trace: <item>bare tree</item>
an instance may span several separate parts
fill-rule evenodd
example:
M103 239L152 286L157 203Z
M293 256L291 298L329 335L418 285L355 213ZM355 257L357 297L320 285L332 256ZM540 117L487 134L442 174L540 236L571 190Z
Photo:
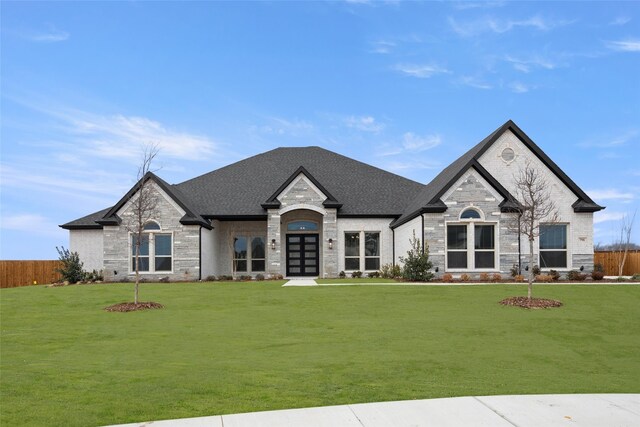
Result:
M618 276L622 276L628 252L634 245L631 241L631 237L634 223L637 211L634 211L633 215L630 217L626 214L622 217L620 224L620 234L617 240L614 244L618 266Z
M138 304L140 273L140 250L145 238L143 234L145 225L157 215L157 206L158 202L157 195L153 188L149 175L152 163L159 151L158 145L152 144L148 144L144 146L141 163L138 168L136 190L132 195L130 201L129 213L123 223L125 228L132 234L135 264L135 281L134 304Z
M529 240L529 257L528 298L531 299L534 276L535 257L534 252L534 241L540 234L540 225L557 223L559 216L557 208L551 197L548 184L542 174L527 161L525 168L520 170L518 175L514 177L516 188L515 196L521 206L517 216L508 222L508 229L518 233L518 239L522 234Z

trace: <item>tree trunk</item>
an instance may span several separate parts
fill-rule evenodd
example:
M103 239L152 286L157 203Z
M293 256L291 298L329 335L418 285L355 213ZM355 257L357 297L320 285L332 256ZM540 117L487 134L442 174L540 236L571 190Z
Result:
M533 239L529 239L530 261L529 263L530 267L528 282L528 299L532 299L532 288L534 277L534 267L535 259L533 250L534 248L534 241Z

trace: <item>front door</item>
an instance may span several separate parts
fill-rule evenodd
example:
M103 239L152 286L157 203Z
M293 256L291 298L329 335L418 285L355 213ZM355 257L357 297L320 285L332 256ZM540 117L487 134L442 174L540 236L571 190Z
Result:
M286 272L287 276L318 276L319 262L319 234L286 234Z

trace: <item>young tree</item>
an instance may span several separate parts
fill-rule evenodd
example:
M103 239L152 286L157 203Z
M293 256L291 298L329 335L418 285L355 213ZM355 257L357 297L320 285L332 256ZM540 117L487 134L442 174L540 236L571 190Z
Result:
M145 242L145 237L143 233L145 225L157 215L157 209L158 199L152 183L147 175L152 172L151 167L152 163L159 151L157 145L153 144L148 144L144 146L141 163L138 168L136 190L129 201L130 203L128 215L123 220L124 227L132 234L135 263L135 281L134 304L138 304L140 273L140 251L141 247ZM148 246L148 239L146 243Z
M514 195L521 205L517 217L513 218L507 225L510 230L518 233L518 238L523 235L529 240L529 256L528 299L531 299L534 276L535 257L534 252L534 241L540 234L540 225L557 223L559 218L558 211L550 193L549 186L542 174L528 162L514 178L516 187Z
M634 211L633 215L630 217L626 214L622 217L620 224L620 235L616 242L614 242L618 267L618 276L622 276L628 252L634 245L631 242L631 237L634 223L637 211Z
M409 239L411 249L407 253L406 257L400 255L399 260L403 263L402 274L403 279L410 281L430 281L434 276L432 272L431 273L432 264L429 258L429 250L426 244L423 250L420 239L416 237L414 231L412 238Z

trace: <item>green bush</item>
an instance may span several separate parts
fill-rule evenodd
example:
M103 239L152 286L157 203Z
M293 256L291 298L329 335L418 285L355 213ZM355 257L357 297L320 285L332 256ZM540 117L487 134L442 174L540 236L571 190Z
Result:
M55 247L59 255L59 260L62 264L62 267L55 270L60 273L64 281L68 281L70 283L74 283L83 281L85 277L85 273L83 270L83 263L80 261L78 252L72 252L62 246L61 248Z
M351 277L354 278L361 278L362 276L362 272L360 271L354 271L351 273Z
M402 276L402 270L400 266L398 265L388 264L386 264L381 267L380 274L382 278L390 279L394 279L398 278Z
M342 279L346 278L346 273L344 271L340 271L338 276L339 276L340 279Z
M259 273L255 276L256 281L263 281L265 280L265 276L263 274Z
M378 278L380 277L380 273L379 271L375 271L367 274L367 277L370 278Z
M584 281L586 277L586 274L583 274L576 270L572 270L567 273L567 279L571 281Z
M551 276L552 280L554 281L558 281L560 278L560 273L557 271L552 269L552 270L549 271L548 275Z
M422 249L420 240L415 235L409 240L411 248L407 253L407 257L401 256L399 261L403 263L402 276L403 279L409 281L430 281L434 276L430 269L432 268L432 264L429 260L429 254L428 245L425 245L424 250Z

